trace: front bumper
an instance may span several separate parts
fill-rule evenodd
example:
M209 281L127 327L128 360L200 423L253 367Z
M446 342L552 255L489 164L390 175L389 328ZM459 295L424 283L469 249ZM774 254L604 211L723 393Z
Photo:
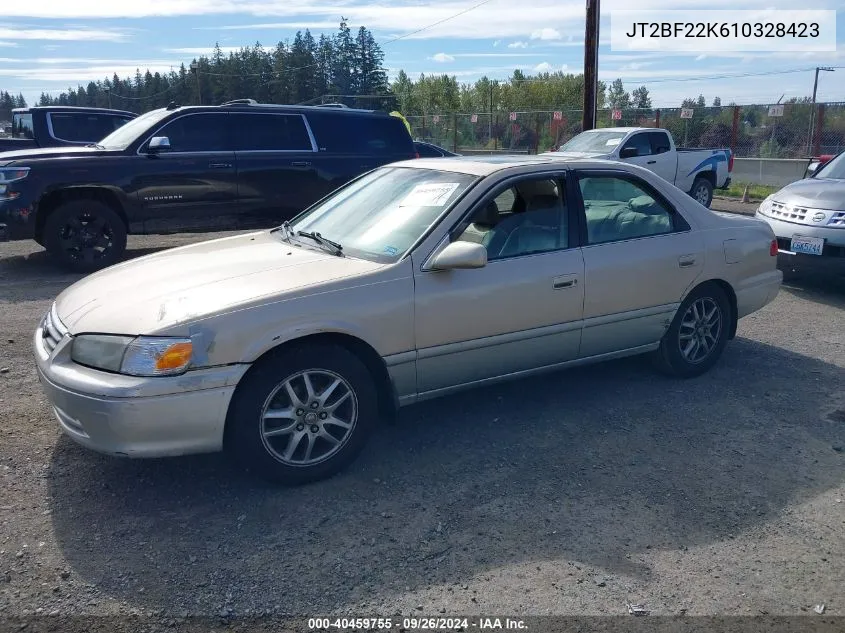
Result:
M39 380L63 432L75 441L95 451L112 455L135 457L159 457L218 451L222 448L224 427L228 406L238 381L248 369L248 365L234 365L190 371L180 376L148 378L139 378L112 374L79 366L70 359L70 337L65 333L52 351L48 351L40 326L36 331L33 342Z

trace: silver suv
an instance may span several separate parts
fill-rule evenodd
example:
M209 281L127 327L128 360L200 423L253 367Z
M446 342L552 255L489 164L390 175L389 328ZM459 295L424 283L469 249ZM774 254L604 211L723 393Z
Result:
M771 226L777 236L780 256L786 259L789 266L804 267L819 266L834 267L845 272L845 152L842 152L808 178L790 184L764 200L756 212L756 217L763 219Z

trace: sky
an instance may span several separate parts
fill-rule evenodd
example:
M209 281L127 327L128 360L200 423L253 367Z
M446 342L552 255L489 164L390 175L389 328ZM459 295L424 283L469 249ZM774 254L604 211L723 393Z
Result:
M0 89L23 94L31 104L41 92L54 93L117 73L121 76L134 76L136 69L165 72L211 50L216 42L226 51L259 42L268 49L306 28L315 34L334 32L343 16L353 29L366 25L382 45L390 78L403 68L409 75L448 73L467 83L484 76L505 79L517 68L526 73L562 70L578 74L583 70L584 0L488 0L478 7L480 0L324 0L318 3L313 0L137 0L128 4L103 0L30 0L4 3L0 34ZM818 101L845 101L845 0L814 0L807 9L837 9L835 52L734 52L722 50L717 42L707 43L710 50L684 53L618 51L610 49L610 14L616 9L690 9L702 6L697 0L635 0L603 0L599 60L599 79L609 82L620 77L629 91L642 84L648 87L655 107L678 106L683 98L703 94L709 103L718 95L724 104L776 103L779 98L810 96L815 66L842 67L820 75ZM782 0L745 0L739 7L734 0L709 0L709 9L791 9L795 3Z

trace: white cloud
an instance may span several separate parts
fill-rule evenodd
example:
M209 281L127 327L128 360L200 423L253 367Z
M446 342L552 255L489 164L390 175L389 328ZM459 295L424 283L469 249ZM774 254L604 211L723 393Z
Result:
M518 41L508 44L508 48L517 49L517 48L521 48L523 49L528 47L528 43L521 41Z
M241 25L229 25L210 27L194 27L194 30L211 30L218 31L241 30L274 30L297 29L311 29L316 30L337 29L339 26L339 21L318 21L283 22L264 23Z
M546 27L541 29L535 30L531 35L531 39L536 40L558 40L562 37L561 33L557 30L553 28Z
M502 40L497 40L493 43L493 47L498 47L500 45L501 41Z
M111 30L79 29L25 29L2 27L0 31L0 38L8 40L51 40L74 41L103 41L120 42L126 40L128 35L125 31Z
M551 72L553 67L550 63L546 62L542 62L533 68L534 73L546 73Z
M17 47L18 45L17 43L13 42L0 41L0 47Z
M214 53L214 47L187 47L185 48L165 48L161 50L164 52L181 55L209 56ZM242 47L233 46L229 47L220 47L221 52L225 55L231 53L235 53L240 51Z
M118 65L113 62L107 65L79 67L58 67L12 68L0 67L0 76L15 77L19 80L34 81L51 81L68 83L72 85L110 77L115 73L120 77L134 77L136 70L140 70L142 74L148 70L152 73L158 72L162 73L169 72L173 65L169 63L147 66L140 63L123 63L127 65Z
M429 59L441 63L445 63L452 62L456 59L454 56L443 53L438 53L433 56Z

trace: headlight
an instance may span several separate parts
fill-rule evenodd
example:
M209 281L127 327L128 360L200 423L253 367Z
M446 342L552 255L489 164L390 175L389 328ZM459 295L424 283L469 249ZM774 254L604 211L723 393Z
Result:
M81 335L74 338L71 350L71 358L77 363L95 368L133 376L165 376L178 374L186 371L192 361L192 343L190 339L167 337L132 337L108 335Z
M10 167L8 168L0 168L0 184L4 184L18 181L27 177L31 168L27 167Z
M758 209L758 213L765 215L769 215L772 209L773 195L769 195L768 197L763 200Z

